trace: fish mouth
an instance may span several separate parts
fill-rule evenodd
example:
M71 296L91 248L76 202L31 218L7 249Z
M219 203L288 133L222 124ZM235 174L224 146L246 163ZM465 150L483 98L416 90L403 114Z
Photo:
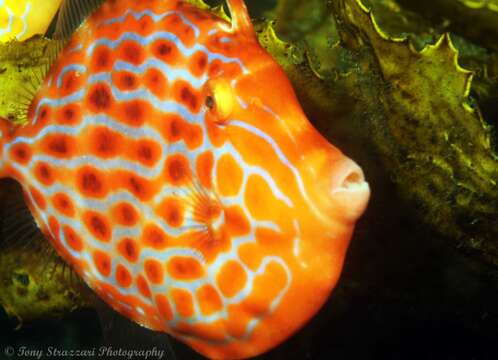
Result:
M334 164L334 169L330 184L330 195L335 208L339 210L338 215L350 221L354 221L360 217L366 209L370 196L370 187L360 166L347 157L343 157Z

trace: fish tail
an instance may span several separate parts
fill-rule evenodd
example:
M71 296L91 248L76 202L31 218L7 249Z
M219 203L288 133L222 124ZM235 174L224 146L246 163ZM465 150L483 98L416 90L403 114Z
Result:
M5 145L7 142L7 138L12 129L12 124L7 120L0 117L0 178L8 177L7 176L6 161L5 156L6 158L5 149Z

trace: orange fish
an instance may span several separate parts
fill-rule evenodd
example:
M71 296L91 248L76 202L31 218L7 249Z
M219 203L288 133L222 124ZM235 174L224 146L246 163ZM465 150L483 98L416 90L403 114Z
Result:
M83 23L62 50L29 108L28 125L15 127L2 120L0 130L0 177L12 177L22 185L30 210L37 224L60 255L99 296L121 314L150 329L169 333L205 356L220 359L248 358L265 352L288 338L308 321L323 305L337 282L354 225L366 207L370 191L360 167L324 139L308 121L283 70L259 44L243 0L228 0L232 23L185 2L173 0L108 0Z

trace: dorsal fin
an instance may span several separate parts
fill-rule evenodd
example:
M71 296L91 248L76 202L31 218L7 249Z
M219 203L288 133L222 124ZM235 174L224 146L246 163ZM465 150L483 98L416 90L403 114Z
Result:
M247 8L243 0L226 0L230 11L230 15L232 20L232 30L243 33L249 36L255 37L256 36L250 16Z
M59 11L56 27L54 34L54 39L66 41L84 21L94 11L102 5L105 0L64 0Z

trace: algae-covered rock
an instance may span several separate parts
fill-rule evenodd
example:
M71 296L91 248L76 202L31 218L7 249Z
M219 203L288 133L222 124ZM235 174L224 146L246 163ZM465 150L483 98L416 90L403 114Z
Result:
M4 44L0 44L0 117L8 119L15 123L23 123L27 120L26 116L28 107L33 93L41 81L50 63L50 58L48 48L51 40L40 37L35 37L23 42L12 41Z
M72 311L89 305L89 297L81 296L87 289L74 273L62 261L37 229L31 218L27 214L27 209L20 201L21 193L19 187L14 185L12 181L1 181L0 186L0 203L2 207L0 211L0 305L10 317L17 319L19 324L43 317L60 316Z
M401 7L394 0L370 0L366 6L367 1L342 0L331 3L319 17L329 27L325 32L318 26L301 25L301 35L292 34L292 38L303 39L296 66L295 44L279 42L269 23L262 33L262 42L289 73L300 94L322 113L331 115L324 121L343 123L332 127L349 127L349 140L356 130L358 138L366 134L367 142L374 146L399 190L413 205L424 220L453 241L456 246L475 251L484 259L498 265L498 165L491 125L495 120L482 118L479 104L486 106L496 99L498 88L494 71L495 55L461 37L440 33L440 29ZM282 6L276 10L277 22L283 19L306 21L296 7ZM458 64L460 59L471 71ZM277 28L286 31L286 26L280 24ZM459 58L457 46L463 56ZM314 119L319 123L325 119ZM293 2L284 0L285 5Z
M372 53L370 58L365 57L360 60L368 63L370 68L380 75L378 99L363 98L369 108L380 107L383 111L382 115L365 121L372 129L372 138L400 189L419 209L425 220L433 225L442 233L455 240L457 244L480 252L483 257L498 265L498 158L493 149L490 127L482 117L478 106L469 96L473 74L458 65L458 53L453 45L449 34L442 35L435 44L424 47L420 52L415 50L407 38L391 38L379 26L373 13L359 0L338 1L336 8L337 16L347 25L351 37L371 48ZM381 122L372 126L372 121Z

